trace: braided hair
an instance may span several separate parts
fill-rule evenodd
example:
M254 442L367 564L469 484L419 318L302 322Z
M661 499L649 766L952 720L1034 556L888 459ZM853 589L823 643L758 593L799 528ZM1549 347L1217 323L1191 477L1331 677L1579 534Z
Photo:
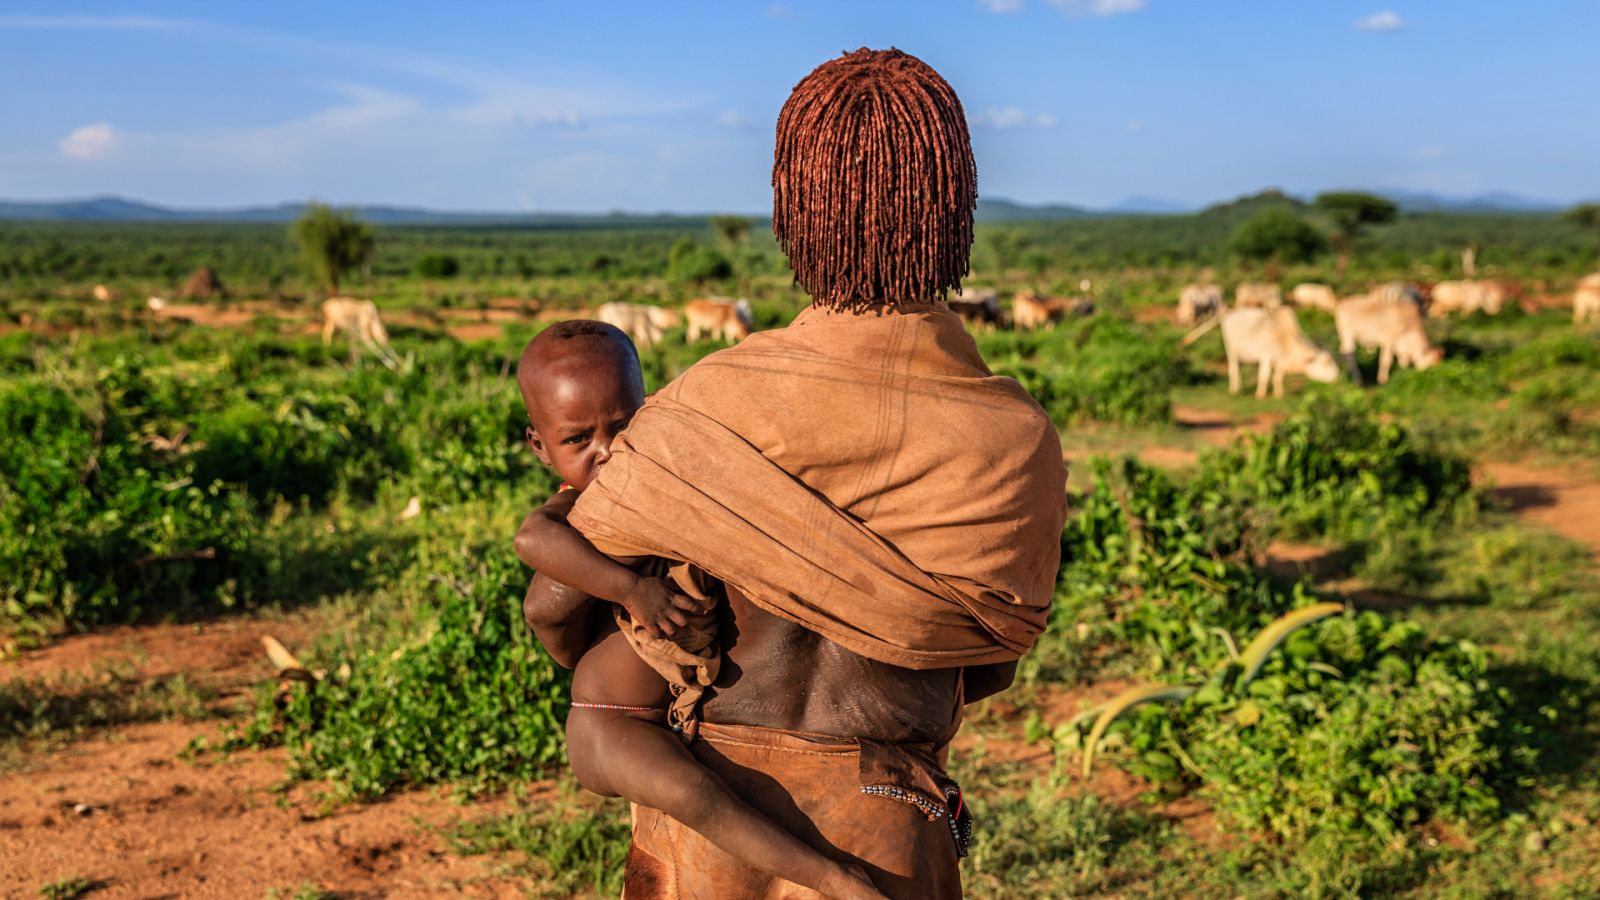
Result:
M861 48L818 66L796 86L778 116L772 185L774 190L773 232L790 261L797 283L811 294L814 304L840 310L865 311L945 298L968 271L976 196L976 169L962 105L948 83L926 63L897 49L877 51Z

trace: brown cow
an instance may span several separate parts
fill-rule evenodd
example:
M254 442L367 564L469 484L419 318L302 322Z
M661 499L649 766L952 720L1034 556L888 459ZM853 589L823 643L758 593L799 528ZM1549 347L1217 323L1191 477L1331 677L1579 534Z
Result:
M1009 318L999 304L996 291L992 289L964 291L960 297L950 297L947 301L948 307L962 318L963 322L970 327L977 327L985 331L992 331L997 327L1010 327Z
M702 298L688 302L683 309L687 324L686 341L693 342L704 336L716 337L729 342L738 342L752 333L752 314L747 300L730 301L722 298Z

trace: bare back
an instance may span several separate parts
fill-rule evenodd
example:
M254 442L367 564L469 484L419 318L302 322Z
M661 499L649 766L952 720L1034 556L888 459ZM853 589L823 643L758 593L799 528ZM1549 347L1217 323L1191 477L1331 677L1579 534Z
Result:
M701 708L705 721L718 724L749 725L893 742L939 742L951 736L959 703L960 669L913 670L878 662L852 652L802 626L762 610L729 587L727 613L721 632L726 643L721 674Z

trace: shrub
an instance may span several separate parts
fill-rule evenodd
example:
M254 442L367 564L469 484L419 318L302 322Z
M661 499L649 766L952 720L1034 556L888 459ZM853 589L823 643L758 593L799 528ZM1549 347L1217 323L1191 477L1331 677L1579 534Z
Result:
M230 746L266 746L281 743L289 747L291 776L330 780L340 795L368 800L399 786L455 781L474 789L496 788L533 778L542 768L565 758L562 727L570 697L570 676L543 652L522 620L519 597L527 582L525 569L507 550L471 546L451 561L452 575L427 575L421 563L407 577L436 610L413 630L329 663L348 664L348 676L332 676L311 687L297 683L280 712L269 693L259 695L255 719L231 739Z

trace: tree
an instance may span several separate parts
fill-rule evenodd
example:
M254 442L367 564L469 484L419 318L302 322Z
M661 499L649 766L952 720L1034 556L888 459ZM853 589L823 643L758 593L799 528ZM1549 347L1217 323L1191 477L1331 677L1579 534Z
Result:
M432 279L453 278L459 273L460 265L458 258L450 254L438 253L424 255L418 258L413 269L420 277Z
M1326 247L1326 241L1322 234L1297 214L1286 208L1276 207L1266 209L1240 224L1233 234L1230 243L1231 251L1243 259L1266 262L1268 280L1276 280L1278 265L1283 262L1307 262Z
M713 248L702 246L686 235L675 243L669 251L668 276L672 281L695 284L725 280L733 275L732 266L725 256Z
M1568 210L1563 214L1564 218L1586 228L1600 232L1600 203L1583 203Z
M350 213L337 211L326 205L313 202L308 205L304 214L289 227L290 236L300 247L304 262L318 283L327 287L331 295L338 295L340 280L346 272L368 261L374 250L374 238L371 226L357 220Z
M744 242L751 230L751 220L745 217L732 215L711 216L708 220L710 226L713 231L723 243L725 248L730 250Z
M1398 216L1398 206L1386 198L1362 192L1346 191L1322 193L1313 200L1314 205L1327 216L1332 225L1331 236L1333 247L1337 254L1338 271L1342 275L1348 266L1349 250L1366 226L1393 222Z

